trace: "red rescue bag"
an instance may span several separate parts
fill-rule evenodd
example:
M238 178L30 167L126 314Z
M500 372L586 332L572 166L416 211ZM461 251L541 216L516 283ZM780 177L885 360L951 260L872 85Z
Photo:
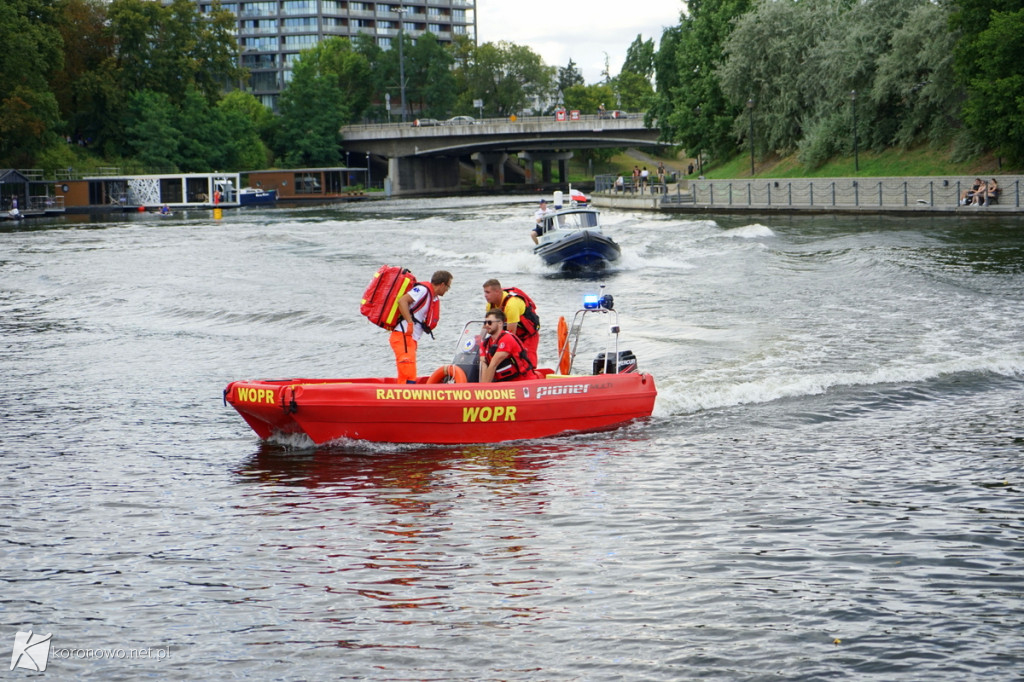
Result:
M398 301L416 285L416 280L408 269L395 266L383 265L375 274L365 291L361 300L360 313L376 325L390 331L402 320L398 305Z

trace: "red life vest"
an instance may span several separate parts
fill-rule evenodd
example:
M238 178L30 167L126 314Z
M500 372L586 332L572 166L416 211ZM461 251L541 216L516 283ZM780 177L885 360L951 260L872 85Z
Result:
M482 358L488 366L498 350L499 341L503 339L512 347L509 357L500 363L496 369L493 380L497 382L515 380L523 378L532 378L534 366L530 361L528 354L516 335L504 331L495 339L485 341L480 352Z
M431 331L436 327L440 317L440 300L436 295L433 285L429 282L418 282L416 286L423 286L428 293L410 306L410 313L415 317L415 313L426 305L428 305L424 318L420 323L432 337Z
M520 340L524 340L538 333L540 325L539 317L536 311L536 307L534 301L523 291L515 287L511 287L502 289L507 295L503 297L499 307L504 314L505 308L512 297L517 297L522 299L525 304L525 309L517 324L515 334ZM496 307L488 305L488 310Z

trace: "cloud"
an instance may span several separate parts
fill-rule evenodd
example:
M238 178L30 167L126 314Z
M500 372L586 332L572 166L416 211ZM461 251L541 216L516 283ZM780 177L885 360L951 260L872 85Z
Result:
M685 5L681 0L644 0L634 3L613 4L576 2L550 2L546 0L477 0L477 31L479 43L506 41L526 46L540 55L549 66L565 67L572 58L588 84L598 83L605 68L606 54L610 75L617 75L624 61L627 49L639 33L643 40L653 39L658 45L664 28L677 25Z

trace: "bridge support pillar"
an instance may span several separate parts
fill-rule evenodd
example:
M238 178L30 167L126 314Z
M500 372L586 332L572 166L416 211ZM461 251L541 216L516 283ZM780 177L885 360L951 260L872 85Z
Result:
M504 185L505 181L504 170L504 165L508 158L508 154L503 152L477 152L471 155L475 165L476 185L481 187L485 186L487 177L489 175L494 178L494 183L496 187L500 187Z
M392 191L395 195L452 190L458 190L460 183L459 162L457 157L435 156L437 157L392 157L388 159L388 176L391 180Z
M534 164L539 161L541 165L540 183L547 184L552 183L552 162L557 161L558 167L559 183L568 183L568 162L573 156L573 152L569 151L554 152L538 151L519 152L519 158L525 162L527 182L533 182L534 174Z

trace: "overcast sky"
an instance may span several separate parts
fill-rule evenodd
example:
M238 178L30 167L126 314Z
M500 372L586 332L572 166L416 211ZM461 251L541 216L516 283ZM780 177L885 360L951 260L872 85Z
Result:
M639 34L643 40L653 39L657 48L664 27L678 25L684 4L682 0L477 0L478 43L506 41L529 47L550 66L565 67L572 58L589 85L598 82L604 69L606 52L612 77L619 73L629 46Z

